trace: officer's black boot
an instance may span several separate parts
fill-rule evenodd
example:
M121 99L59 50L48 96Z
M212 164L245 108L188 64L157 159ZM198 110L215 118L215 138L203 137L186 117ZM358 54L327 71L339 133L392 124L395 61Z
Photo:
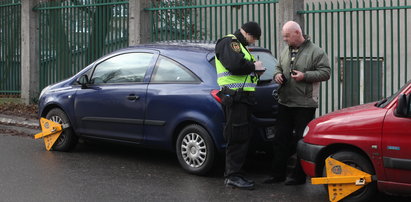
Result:
M250 190L254 189L254 183L252 183L245 181L242 177L238 176L231 176L225 179L225 185L234 188L245 189Z

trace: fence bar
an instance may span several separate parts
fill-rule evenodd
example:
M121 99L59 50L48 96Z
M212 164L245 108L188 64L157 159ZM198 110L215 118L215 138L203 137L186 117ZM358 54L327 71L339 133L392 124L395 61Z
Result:
M17 95L21 93L21 38L21 2L14 0L4 0L0 2L0 95Z
M391 10L406 9L410 9L411 7L411 6L391 6L389 7L379 7L365 8L367 7L361 8L347 8L331 10L319 10L303 11L299 11L296 13L300 14L317 13L322 13L347 12L360 11L364 11L383 10ZM345 1L344 2L345 4Z
M40 55L40 83L39 81L40 89L48 85L69 77L80 70L93 61L101 56L119 48L128 46L128 1L104 0L94 4L90 1L80 3L66 0L59 0L50 2L40 2L34 10L39 12L39 33L40 43L39 47ZM154 15L152 19L156 19Z
M393 3L393 0L374 3L372 0L354 0L343 0L332 3L322 2L317 4L307 3L304 10L296 12L305 15L306 25L306 33L312 36L315 43L324 48L330 57L332 69L331 81L324 83L322 87L321 102L320 115L328 112L328 108L332 110L377 100L392 94L398 89L410 78L410 73L407 69L409 53L408 49L409 43L407 36L409 32L407 14L410 7L406 1L397 0Z
M277 43L276 35L273 36L272 33L276 33L276 25L275 4L278 0L265 1L241 0L223 0L201 1L194 1L183 0L179 1L162 1L159 3L149 5L152 7L144 9L150 11L151 16L155 15L158 17L150 17L152 21L156 19L161 22L152 22L151 34L151 41L157 41L180 40L189 40L214 41L221 37L234 31L246 21L257 21L264 31L261 40L256 44L271 49L275 56L277 53ZM274 17L274 22L270 19Z
M397 47L397 52L398 66L397 64L398 71L397 76L398 74L398 87L399 89L402 85L401 78L401 35L400 37L401 31L400 15L400 11L398 8L397 13ZM397 5L401 4L400 3L400 2L401 1L397 0Z
M408 68L407 60L408 52L408 37L404 37L405 43L404 41L405 46L404 48L405 52L404 63L404 71L405 69L404 76L404 82L407 82L407 78L408 74L407 70ZM407 24L408 16L407 14L408 10L404 10L404 27L405 33L404 31L405 36L408 36L408 28ZM407 1L403 1L405 2L405 6L407 6Z

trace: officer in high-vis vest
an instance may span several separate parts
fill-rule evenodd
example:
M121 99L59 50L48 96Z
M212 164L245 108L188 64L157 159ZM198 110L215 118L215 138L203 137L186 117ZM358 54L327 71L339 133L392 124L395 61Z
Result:
M265 70L260 61L256 61L254 57L250 53L246 46L255 43L255 41L260 39L261 33L260 26L255 22L247 22L238 30L233 34L229 34L218 40L215 49L215 59L218 79L217 81L221 89L218 95L222 100L222 104L225 113L226 123L224 130L224 136L227 144L226 148L225 179L225 185L242 189L254 189L254 181L245 178L242 172L242 168L246 158L248 147L252 134L250 124L251 108L255 103L254 91L259 77Z

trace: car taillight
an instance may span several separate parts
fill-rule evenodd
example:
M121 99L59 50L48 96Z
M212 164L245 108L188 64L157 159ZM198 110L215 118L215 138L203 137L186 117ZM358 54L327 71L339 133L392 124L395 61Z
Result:
M217 96L217 93L220 91L215 89L210 92L214 99L220 103L222 103L221 99L219 99L221 98Z

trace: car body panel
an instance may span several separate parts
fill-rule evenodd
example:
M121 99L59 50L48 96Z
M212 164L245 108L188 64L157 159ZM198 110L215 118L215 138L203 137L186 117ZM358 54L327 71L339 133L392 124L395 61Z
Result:
M302 166L304 170L308 175L313 177L322 175L320 167L323 166L323 161L326 157L334 152L342 150L350 150L358 152L368 157L375 170L378 181L378 187L380 191L392 193L404 193L411 194L411 116L405 117L399 117L395 115L395 110L397 106L398 97L403 94L408 95L411 93L411 80L406 85L395 94L388 99L382 101L380 106L379 103L371 103L339 110L320 117L315 119L308 124L308 131L303 140L299 142L298 149L298 153L302 159Z

